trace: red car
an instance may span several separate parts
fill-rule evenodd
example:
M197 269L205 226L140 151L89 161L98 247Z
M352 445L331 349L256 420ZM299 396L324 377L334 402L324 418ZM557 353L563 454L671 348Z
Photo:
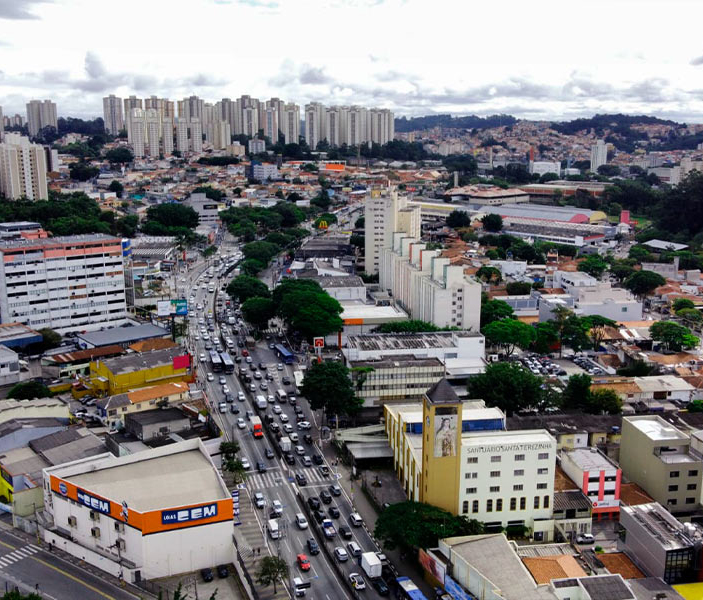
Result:
M297 557L297 561L299 568L303 571L309 571L311 567L310 561L309 560L305 554L298 554Z

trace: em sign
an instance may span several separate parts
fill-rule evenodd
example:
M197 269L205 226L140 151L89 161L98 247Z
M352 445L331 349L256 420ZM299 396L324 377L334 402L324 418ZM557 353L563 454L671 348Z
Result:
M77 501L85 505L94 510L96 510L104 514L110 514L110 502L107 500L93 496L80 489L77 489Z
M200 506L182 509L161 511L161 516L162 524L167 525L169 524L180 523L205 519L217 516L217 504L209 504Z

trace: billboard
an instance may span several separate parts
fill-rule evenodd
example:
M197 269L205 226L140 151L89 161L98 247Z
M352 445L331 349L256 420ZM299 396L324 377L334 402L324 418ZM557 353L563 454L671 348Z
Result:
M187 304L187 300L183 299L171 299L173 300L157 301L157 316L187 316L188 312Z
M434 419L434 458L451 457L456 456L457 450L457 414L439 414L436 411Z
M442 585L444 585L446 573L446 569L445 565L441 563L422 549L420 549L418 556L419 561L425 570Z

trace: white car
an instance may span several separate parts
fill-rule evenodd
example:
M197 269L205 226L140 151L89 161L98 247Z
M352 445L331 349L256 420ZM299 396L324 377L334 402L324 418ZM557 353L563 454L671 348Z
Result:
M242 463L243 468L248 469L252 466L251 465L249 461L246 457L241 457L240 459L241 465Z
M247 356L246 358L245 356L245 361L247 364L251 364L253 361L252 357L251 356Z
M289 419L287 415L285 413L281 413L280 416L280 421L283 423L288 423Z
M206 361L206 357L204 352L203 354L202 351L199 355L199 359L201 362L205 362Z
M293 427L289 423L285 423L283 426L284 431L289 434L293 432Z
M227 412L227 404L223 402L220 402L218 408L220 413L223 414Z
M595 540L593 535L588 533L582 533L584 534L579 534L576 539L577 544L590 544L594 543Z
M277 366L277 370L279 371L283 371L284 367L282 363L278 363Z
M198 334L199 333L195 333L194 336L194 340L199 342L200 338Z
M355 590L362 590L366 589L366 585L362 576L358 573L350 573L349 578L350 582Z
M239 391L237 397L238 397L238 401L243 402L245 401L245 394L241 391Z
M307 421L301 421L297 423L297 427L302 430L308 430L311 428L311 424Z
M273 500L272 503L272 510L277 514L275 515L281 516L283 513L283 508L281 502L278 500Z
M230 393L230 390L228 386L227 385L223 385L222 387L222 391L225 395L226 394Z
M240 418L237 419L237 427L240 429L245 429L246 425L244 419L240 417ZM226 403L225 406L226 408Z
M211 382L214 381L214 375L212 373L208 373L207 376L207 381Z
M225 376L221 375L219 378L219 382L221 385L225 385L227 382Z
M282 409L280 405L274 405L272 409L273 413L279 415L282 413Z

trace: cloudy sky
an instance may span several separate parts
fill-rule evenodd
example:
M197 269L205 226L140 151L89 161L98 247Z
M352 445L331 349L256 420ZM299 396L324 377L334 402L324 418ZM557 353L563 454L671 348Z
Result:
M156 95L178 99L195 93L210 101L247 94L264 99L275 96L302 104L308 101L386 107L400 115L509 113L526 118L562 119L602 112L644 113L691 122L703 122L703 39L700 34L702 0L503 0L499 2L460 0L122 0L0 0L0 102L5 114L24 113L28 99L53 98L61 116L101 117L103 95Z

